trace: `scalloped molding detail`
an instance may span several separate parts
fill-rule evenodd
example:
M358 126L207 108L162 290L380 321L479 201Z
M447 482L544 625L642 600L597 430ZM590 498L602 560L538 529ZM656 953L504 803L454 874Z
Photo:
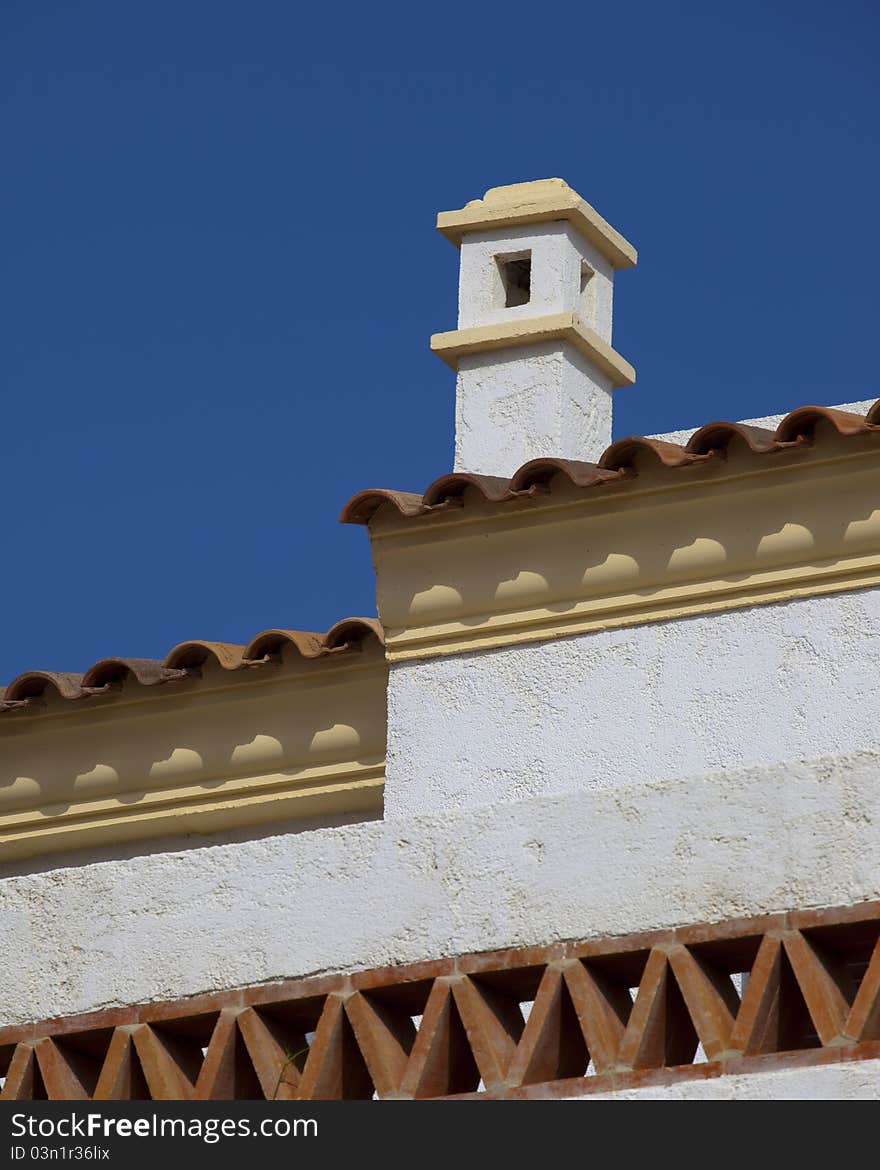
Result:
M666 476L646 459L632 479L585 493L563 485L520 502L491 505L473 493L463 508L448 509L413 524L384 509L369 523L378 583L378 602L390 662L446 655L875 586L880 585L880 451L869 437L823 441L821 452L801 449L756 457L741 451Z
M219 669L158 695L157 688L126 687L116 698L94 703L57 700L51 715L36 713L5 719L0 730L0 863L71 849L88 848L160 836L225 831L296 818L381 811L384 792L387 664L377 646L353 662L349 659L311 669L298 667L230 679Z

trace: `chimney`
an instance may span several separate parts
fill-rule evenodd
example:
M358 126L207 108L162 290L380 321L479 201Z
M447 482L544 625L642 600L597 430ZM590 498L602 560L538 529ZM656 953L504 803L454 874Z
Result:
M635 382L635 370L611 347L614 269L632 267L638 258L635 249L562 179L549 179L494 188L459 210L439 213L436 228L460 249L458 329L431 337L432 350L457 372L455 470L506 477L528 460L546 455L594 462L611 440L611 390Z

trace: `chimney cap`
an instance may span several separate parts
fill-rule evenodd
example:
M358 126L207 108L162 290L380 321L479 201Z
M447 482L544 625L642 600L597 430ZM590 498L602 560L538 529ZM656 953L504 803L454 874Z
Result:
M637 263L637 250L606 221L561 178L552 178L490 188L481 199L471 200L460 210L440 212L437 217L437 230L458 247L466 233L531 223L567 220L607 258L614 268L629 268Z

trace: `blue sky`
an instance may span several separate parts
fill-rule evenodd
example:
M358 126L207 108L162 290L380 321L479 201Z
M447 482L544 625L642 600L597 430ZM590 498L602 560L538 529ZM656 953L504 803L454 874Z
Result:
M269 626L322 629L347 614L374 612L373 578L366 533L335 522L347 496L368 485L418 489L451 466L454 377L427 349L431 332L454 327L458 253L432 229L435 211L460 206L492 185L557 175L566 179L639 248L640 265L616 280L615 346L638 368L638 385L615 398L618 436L880 395L875 355L880 267L877 46L880 8L868 2L649 3L305 5L271 0L131 4L6 1L0 21L0 92L3 132L3 463L5 486L0 681L33 667L80 670L104 655L161 657L176 641L196 637L242 642Z

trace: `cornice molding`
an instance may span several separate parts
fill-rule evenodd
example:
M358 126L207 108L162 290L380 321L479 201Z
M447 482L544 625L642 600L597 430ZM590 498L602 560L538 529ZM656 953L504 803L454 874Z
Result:
M312 672L280 668L270 677L240 677L233 685L219 668L171 693L127 686L117 698L94 703L55 699L52 714L35 711L5 719L0 727L0 863L76 848L87 848L160 836L225 831L297 818L381 810L384 784L387 664L378 646L350 661Z
M378 585L378 602L390 662L519 644L880 585L880 509L877 492L880 452L870 440L843 439L820 450L776 454L771 467L745 452L678 472L675 484L647 468L634 477L586 494L564 487L498 508L474 496L463 509L447 509L413 524L386 509L370 523Z

